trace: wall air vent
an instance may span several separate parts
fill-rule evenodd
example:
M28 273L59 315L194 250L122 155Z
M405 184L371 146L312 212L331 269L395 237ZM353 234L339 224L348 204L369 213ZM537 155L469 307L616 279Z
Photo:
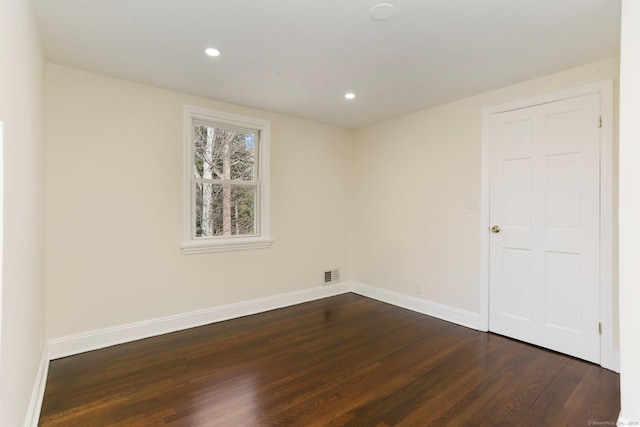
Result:
M337 269L334 269L328 270L324 272L324 280L323 284L325 285L335 283L339 281L339 269L335 268Z

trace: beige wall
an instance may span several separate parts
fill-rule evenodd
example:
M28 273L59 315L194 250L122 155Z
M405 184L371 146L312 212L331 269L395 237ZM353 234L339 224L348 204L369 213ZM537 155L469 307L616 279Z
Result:
M480 197L482 108L613 78L617 86L618 58L612 58L405 116L351 132L277 114L255 110L101 76L51 64L47 68L47 337L52 338L318 286L322 269L339 266L343 277L467 311L479 313L480 239L480 209L466 209L468 197ZM271 249L186 256L181 254L181 164L182 106L186 103L272 120L272 164L273 232L276 242ZM415 282L422 282L422 294L415 295Z
M610 79L618 78L618 57L598 62L418 112L357 130L355 134L353 177L353 241L352 278L360 282L476 313L480 310L480 262L481 114L483 108ZM468 197L478 197L478 209L467 209ZM422 294L415 295L415 281L423 283ZM613 103L617 105L617 89Z
M640 20L640 4L635 0L623 0L622 7L621 68L620 131L620 310L621 404L620 425L632 425L640 422L640 343L638 330L640 325L640 265L639 261L640 249L640 198L638 190L640 179L640 170L638 163L640 156L640 74L640 28L637 24Z
M0 118L4 128L2 168L3 201L2 220L1 278L0 385L0 426L20 426L24 423L41 358L41 335L44 325L44 121L44 62L38 36L29 2L21 0L3 0L0 4Z
M347 210L350 190L351 135L349 131L276 114L191 96L49 64L47 68L47 337L56 338L77 333L320 286L325 268L340 267L343 276L349 277L350 220ZM272 234L275 242L270 249L194 255L182 255L182 120L184 103L272 121L271 177L272 197Z

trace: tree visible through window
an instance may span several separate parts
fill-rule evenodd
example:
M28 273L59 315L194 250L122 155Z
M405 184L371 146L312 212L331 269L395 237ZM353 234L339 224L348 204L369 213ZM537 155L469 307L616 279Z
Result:
M182 247L185 254L267 248L272 244L270 233L270 210L269 165L270 121L191 106L184 106L185 138L184 143L184 240Z
M256 228L255 219L257 185L256 180L256 142L258 138L255 132L226 129L196 122L194 126L194 168L195 214L195 238L206 237L240 235L254 235Z

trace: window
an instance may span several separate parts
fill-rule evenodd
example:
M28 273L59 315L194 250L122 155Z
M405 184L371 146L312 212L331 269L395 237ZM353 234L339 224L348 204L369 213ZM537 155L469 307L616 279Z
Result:
M189 106L184 107L185 126L184 157L184 242L182 246L184 254L264 248L271 246L269 212L269 160L270 122L257 119Z

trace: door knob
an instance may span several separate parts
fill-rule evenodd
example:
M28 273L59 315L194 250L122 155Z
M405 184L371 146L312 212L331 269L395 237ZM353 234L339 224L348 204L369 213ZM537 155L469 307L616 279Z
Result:
M501 227L499 225L495 225L490 228L490 230L494 233L499 233L501 231Z

